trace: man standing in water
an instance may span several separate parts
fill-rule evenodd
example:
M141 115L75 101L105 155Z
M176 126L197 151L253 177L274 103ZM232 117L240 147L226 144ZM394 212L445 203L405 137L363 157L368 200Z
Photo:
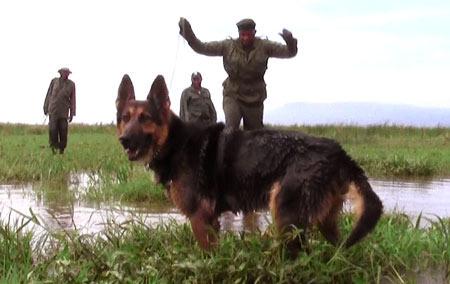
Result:
M293 37L291 32L285 29L280 34L286 43L285 45L265 39L256 37L255 22L251 19L243 19L237 23L239 35L239 39L228 39L220 41L206 42L200 41L195 35L189 22L184 18L180 18L179 25L180 33L186 40L193 50L201 54L211 56L223 56L223 66L229 77L223 83L223 108L227 127L238 129L242 118L244 130L258 129L263 127L263 117L264 101L267 97L264 77L267 67L269 57L284 58L294 57L297 53L297 40Z
M62 68L57 71L60 73L60 78L53 78L48 89L43 108L45 115L49 114L49 141L52 152L55 153L58 149L60 154L63 154L67 145L68 127L68 123L72 121L76 113L76 105L75 84L67 77L72 73L68 68Z

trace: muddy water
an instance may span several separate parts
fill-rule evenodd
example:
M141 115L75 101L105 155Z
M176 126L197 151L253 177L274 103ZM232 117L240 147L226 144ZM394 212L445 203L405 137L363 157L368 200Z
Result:
M75 229L83 233L94 233L100 231L106 224L112 220L117 223L133 218L138 218L153 226L173 220L179 222L186 222L186 218L172 207L160 208L145 207L141 204L131 204L86 202L80 197L91 187L99 183L95 176L82 175L73 175L62 181L44 186L40 184L0 185L0 220L11 223L22 220L24 216L31 216L30 210L36 215L41 225L41 230ZM450 179L439 179L428 181L415 181L381 180L371 179L371 184L384 203L385 212L402 212L414 219L420 214L432 220L436 220L437 216L444 218L450 218ZM257 213L244 219L242 215L224 214L220 220L223 230L239 231L258 228L263 231L270 222L270 215L266 213Z

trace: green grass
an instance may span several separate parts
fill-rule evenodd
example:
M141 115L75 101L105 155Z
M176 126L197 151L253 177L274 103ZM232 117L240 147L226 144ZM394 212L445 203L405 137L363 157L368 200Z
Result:
M341 143L343 147L366 171L369 176L374 177L417 177L450 176L450 128L421 128L379 125L375 126L363 127L335 125L325 125L323 126L299 126L283 127L283 129L296 130L300 130L313 135L326 137L334 139Z
M0 180L11 182L36 181L44 179L50 179L57 175L78 172L92 172L102 175L112 175L116 178L126 179L130 172L131 167L122 150L115 135L115 128L111 126L92 126L74 125L69 128L69 141L65 155L53 155L48 147L48 135L46 126L0 125L0 134L3 138L0 142Z
M32 232L24 232L23 228L28 224L34 220L32 218L21 221L16 221L12 224L11 221L5 223L0 217L0 283L20 283L28 273L32 270L33 260L33 255L31 246L32 238ZM7 220L11 220L9 217Z
M163 198L161 187L154 185L149 174L144 171L142 165L129 163L118 142L114 125L70 125L68 147L64 155L53 155L48 147L47 126L38 125L0 124L0 182L7 183L45 181L53 180L76 173L86 173L99 178L102 183L89 189L87 197L97 199L118 198L131 201L145 201ZM339 141L349 153L366 171L370 177L433 177L450 176L450 128L418 128L383 125L379 126L363 127L335 125L336 126L294 126L281 128L297 131L303 131L313 135L328 137Z
M82 235L78 232L48 232L37 240L33 234L24 231L24 224L37 221L33 218L12 224L0 222L0 283L230 283L378 283L385 280L396 283L414 282L416 273L435 269L449 278L450 268L450 220L440 220L427 229L420 228L401 214L383 216L374 232L357 245L345 251L331 246L315 231L310 238L311 253L303 253L295 260L289 261L272 225L266 232L246 234L221 233L219 247L211 252L203 252L196 243L189 225L171 223L152 228L137 219L118 225L113 219L103 232L97 235ZM5 183L39 182L41 194L61 196L61 187L67 187L70 174L85 173L97 181L86 189L86 198L102 201L111 199L157 203L166 200L163 189L152 182L152 176L141 165L129 163L118 143L114 125L71 125L69 131L69 146L64 156L53 155L48 148L47 126L41 126L0 124L0 182ZM423 177L450 176L450 128L418 128L391 126L356 127L339 126L295 126L286 128L335 139L358 161L371 177ZM347 216L342 223L344 237L348 234L352 223ZM80 198L70 193L67 198Z
M21 245L11 247L0 238L0 248L16 258L9 257L9 264L3 267L10 273L1 273L0 282L9 283L12 279L20 282L79 283L279 283L378 283L382 280L397 283L409 283L422 271L437 269L441 275L448 275L450 268L450 221L440 220L427 229L420 228L401 215L383 216L375 231L360 243L346 250L333 247L323 240L317 232L313 232L310 243L311 253L302 253L295 261L287 258L281 241L277 238L273 227L269 227L268 232L240 234L221 233L219 247L209 252L203 251L197 246L189 225L172 223L152 228L136 219L120 225L111 220L105 231L98 235L78 235L75 231L51 235L48 240L51 244L44 254L38 247L35 251L41 252L31 268L31 255L22 251L29 251L30 243L29 237L17 234L1 225L2 231L9 230L8 238ZM351 228L351 221L347 215L342 224L345 236Z
M168 203L165 195L165 191L163 187L154 183L153 180L153 174L145 169L143 166L137 165L132 167L130 173L125 180L114 181L110 179L103 179L103 183L97 186L94 186L88 190L88 197L97 200L109 200L118 198L124 201L131 202L135 204L141 202L153 204L164 202Z

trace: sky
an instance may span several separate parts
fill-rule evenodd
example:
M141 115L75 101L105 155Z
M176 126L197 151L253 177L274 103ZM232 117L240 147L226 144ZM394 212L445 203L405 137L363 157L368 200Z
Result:
M115 100L122 75L129 74L135 87L137 99L144 99L155 77L159 74L164 76L169 89L173 111L178 113L181 91L190 85L190 74L196 70L203 74L203 86L209 89L218 114L218 119L223 121L222 100L222 83L226 76L220 57L209 57L196 54L179 35L178 21L181 16L187 18L198 38L203 41L220 40L237 36L236 22L244 18L253 18L256 23L257 36L284 43L279 34L283 28L289 29L298 40L299 51L296 57L289 59L270 58L265 78L268 94L264 110L271 110L293 102L372 102L446 108L450 108L450 0L343 0L271 1L264 0L192 1L84 0L71 1L61 0L2 0L0 4L0 122L46 124L42 106L51 79L59 76L57 69L68 66L73 72L70 77L76 84L77 96L77 115L73 121L77 123L112 123L115 118Z

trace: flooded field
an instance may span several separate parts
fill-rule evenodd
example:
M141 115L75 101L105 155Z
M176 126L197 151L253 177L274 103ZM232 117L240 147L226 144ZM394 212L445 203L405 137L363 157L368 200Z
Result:
M185 218L174 207L156 207L151 204L123 204L116 202L112 203L88 202L79 197L96 181L95 177L84 174L71 175L66 184L60 184L50 191L39 190L39 185L31 184L9 185L0 185L0 219L11 222L19 220L24 216L36 215L44 230L76 229L83 233L94 233L100 231L106 223L112 220L117 223L123 222L131 218L138 218L150 225L156 225L172 220L179 222L186 222ZM442 218L450 218L450 179L437 179L429 181L415 181L383 180L371 179L371 184L382 200L385 208L385 212L401 212L408 215L413 220L421 214L425 223L429 220L436 220L438 216ZM232 231L239 231L258 228L263 231L270 221L270 215L265 212L259 212L244 219L242 215L224 214L220 219L223 230Z
M425 217L434 220L438 217L445 218L450 218L450 179L439 179L424 181L410 181L388 180L375 180L371 179L371 185L383 201L386 212L403 212L412 218L416 217L420 214Z
M87 191L99 185L101 181L95 176L84 174L75 174L53 184L6 184L0 185L0 220L7 224L20 224L33 216L39 221L30 223L26 226L26 230L32 230L36 245L48 232L77 230L81 234L96 234L112 224L120 224L129 220L138 220L152 227L162 224L168 224L172 222L183 223L188 220L171 206L155 206L155 204L108 202L87 202L85 196ZM402 213L406 215L414 222L421 215L421 226L425 227L438 218L450 218L449 202L450 198L450 179L437 179L426 181L385 180L371 179L370 183L383 201L386 213ZM412 269L404 271L398 278L391 273L387 273L379 276L380 283L406 283L410 281L416 283L448 283L448 269L442 261L438 266L426 266L421 270ZM270 214L266 212L259 212L245 216L228 213L221 216L221 230L239 232L249 230L265 230L271 220ZM416 248L407 248L406 251L413 250ZM404 242L398 244L404 247Z

